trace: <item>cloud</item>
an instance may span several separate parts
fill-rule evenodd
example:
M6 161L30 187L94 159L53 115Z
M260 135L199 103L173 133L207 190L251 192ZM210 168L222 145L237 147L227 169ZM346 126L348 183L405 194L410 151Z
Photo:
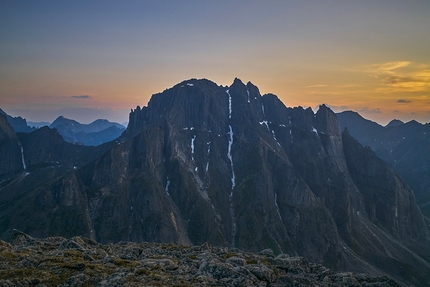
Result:
M396 102L399 103L410 103L411 101L410 100L400 99Z
M323 84L316 84L314 85L306 86L306 88L317 88L326 87L329 85Z
M71 98L82 99L91 99L92 97L88 95L78 95L76 96L71 96Z
M383 112L378 108L374 109L370 109L367 107L365 107L356 111L360 112L358 113L371 114L378 114Z
M350 110L350 107L344 105L340 106L333 105L327 104L327 106L331 109L336 112L342 112L340 111Z
M430 91L430 67L425 64L421 64L408 61L396 61L387 63L368 65L358 68L363 72L367 73L368 75L378 79L380 83L380 87L376 90L379 92L407 92Z
M395 62L391 62L380 64L376 64L372 65L377 71L389 73L393 73L393 70L408 66L412 63L408 61L393 61Z
M392 111L395 113L401 113L401 111L397 110Z

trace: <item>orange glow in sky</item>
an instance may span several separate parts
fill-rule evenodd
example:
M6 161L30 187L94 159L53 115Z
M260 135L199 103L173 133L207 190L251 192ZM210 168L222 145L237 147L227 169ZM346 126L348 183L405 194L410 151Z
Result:
M20 115L32 121L53 121L59 114L86 123L101 117L118 122L127 122L130 109L146 105L152 95L189 78L206 78L222 85L230 85L236 76L244 82L250 81L260 88L261 93L274 93L288 106L309 106L313 108L324 102L335 111L352 110L359 112L363 117L385 124L395 118L407 121L414 119L421 122L430 122L430 38L428 32L430 25L430 2L426 1L243 1L147 1L120 3L116 1L86 2L81 3L53 1L32 2L11 1L1 4L0 15L0 108L14 116Z

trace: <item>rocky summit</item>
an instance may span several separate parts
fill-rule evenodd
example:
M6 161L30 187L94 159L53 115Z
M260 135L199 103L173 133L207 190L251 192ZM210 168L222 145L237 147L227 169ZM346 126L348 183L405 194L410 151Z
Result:
M236 248L214 247L209 244L198 246L188 247L170 244L119 242L115 244L102 245L91 239L77 236L70 239L55 237L37 239L14 229L11 238L12 244L0 241L0 287L31 286L61 286L65 287L80 286L226 286L322 286L358 286L401 286L386 276L372 277L364 274L344 273L336 273L321 265L310 263L304 257L290 257L286 254L275 255L270 248L257 253L244 252Z
M310 108L288 108L273 94L261 95L256 86L237 79L228 87L220 86L208 80L190 79L152 96L147 107L132 109L126 131L116 140L90 150L88 146L66 153L68 146L57 141L52 149L47 141L39 151L35 144L42 133L12 136L11 143L20 142L22 159L29 159L23 168L18 145L15 158L9 158L20 168L14 178L4 173L0 188L0 237L7 241L13 229L18 229L34 237L66 236L83 236L105 244L123 241L171 243L186 246L208 244L254 252L269 248L276 254L306 257L311 262L322 264L336 271L350 271L378 276L391 276L400 284L430 285L430 245L428 224L417 205L413 191L396 173L391 166L376 156L372 150L363 146L346 131L341 131L336 115L323 104L315 114Z

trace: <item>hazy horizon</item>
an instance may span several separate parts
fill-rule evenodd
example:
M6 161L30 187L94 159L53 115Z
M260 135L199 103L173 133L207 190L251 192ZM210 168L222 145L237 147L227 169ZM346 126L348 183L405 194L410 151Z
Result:
M0 107L13 116L21 116L33 122L50 121L61 115L87 123L103 118L120 123L128 121L129 111L137 106L146 106L151 96L184 80L192 78L206 78L220 85L230 85L235 77L259 86L261 94L275 93L287 107L304 106L314 108L324 103L335 111L350 110L359 112L363 117L384 125L395 118L406 122L414 119L422 123L430 122L430 40L428 36L430 1L370 1L350 2L328 1L243 1L195 1L145 1L121 3L114 1L93 2L23 1L2 1L0 5L0 86Z

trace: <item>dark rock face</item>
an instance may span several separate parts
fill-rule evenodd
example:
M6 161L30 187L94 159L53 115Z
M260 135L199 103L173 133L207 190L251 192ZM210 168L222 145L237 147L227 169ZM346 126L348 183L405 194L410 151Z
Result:
M430 281L429 253L428 229L416 205L412 192L389 167L341 131L335 114L323 104L315 115L311 109L285 107L274 94L261 96L256 86L236 79L230 87L221 87L210 81L193 79L184 82L153 96L147 107L134 109L130 114L129 126L119 140L83 166L32 190L21 204L36 211L31 219L23 217L16 208L6 206L0 215L0 225L3 238L13 228L18 228L34 236L63 235L70 237L79 234L102 242L133 241L175 242L184 245L199 245L207 242L213 245L233 247L256 252L269 247L277 254L284 253L308 257L310 261L324 264L339 270L352 270L374 274L390 274L400 280L424 286Z
M112 245L103 245L87 238L77 236L70 239L55 237L37 239L14 229L11 237L12 245L0 240L0 286L64 286L261 286L394 286L401 286L386 276L372 277L364 274L336 273L321 265L308 262L304 257L289 257L286 253L275 256L272 250L266 249L258 253L249 253L236 249L214 247L207 243L200 246L186 247L173 244L140 243L122 242Z
M24 170L22 157L20 143L16 134L14 130L7 120L6 116L0 113L0 182L5 179L9 178L19 172Z
M404 123L398 120L393 120L385 127L365 119L358 114L350 111L337 114L341 128L348 128L350 134L357 139L364 146L368 146L374 151L376 155L394 166L395 171L401 176L414 192L421 210L425 216L430 217L430 124L421 124L415 121Z

